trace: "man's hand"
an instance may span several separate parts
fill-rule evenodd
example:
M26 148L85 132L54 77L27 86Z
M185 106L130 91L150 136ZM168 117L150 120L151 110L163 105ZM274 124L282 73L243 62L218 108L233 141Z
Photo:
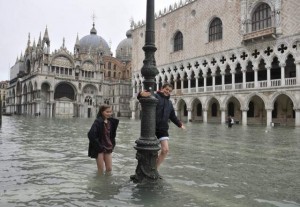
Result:
M183 124L180 128L184 130L186 129L186 128Z
M147 97L151 96L151 92L145 91L143 91L139 94L143 97Z

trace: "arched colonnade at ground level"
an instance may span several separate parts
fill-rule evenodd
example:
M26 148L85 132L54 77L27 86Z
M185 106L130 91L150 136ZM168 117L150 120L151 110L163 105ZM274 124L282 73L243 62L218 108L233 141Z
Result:
M7 112L10 113L30 115L36 115L50 117L95 117L97 113L99 103L102 102L101 87L91 83L82 84L71 81L50 81L44 80L40 81L36 80L31 80L23 83L17 82L16 86L11 88L8 92Z
M252 124L266 125L277 124L288 126L300 126L300 115L299 92L279 91L274 92L254 92L247 94L243 93L227 94L218 94L218 96L212 95L206 95L199 97L195 96L173 96L172 99L177 116L183 121L187 122L192 121L192 122L197 121L207 123L226 123L227 116L232 116L236 122L238 122L243 125Z

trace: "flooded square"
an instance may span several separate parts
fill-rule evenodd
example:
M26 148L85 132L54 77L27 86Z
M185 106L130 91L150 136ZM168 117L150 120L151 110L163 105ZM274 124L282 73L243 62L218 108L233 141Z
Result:
M13 116L3 117L0 135L0 205L5 207L26 206L183 206L246 207L250 206L265 207L300 207L300 129L291 127L275 127L235 125L231 128L221 124L186 123L187 130L183 131L170 123L170 151L169 155L158 171L163 177L157 184L145 186L132 183L129 177L135 173L137 162L135 158L136 151L133 147L140 134L140 122L127 119L121 119L117 135L117 143L113 156L113 171L111 175L103 176L97 175L96 161L87 156L88 141L87 133L94 120L81 118L65 119L34 117Z

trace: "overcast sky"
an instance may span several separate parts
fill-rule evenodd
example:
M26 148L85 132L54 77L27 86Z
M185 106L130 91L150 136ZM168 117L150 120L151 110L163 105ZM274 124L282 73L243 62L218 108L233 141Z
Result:
M111 51L115 54L116 47L120 41L126 38L126 31L130 29L130 20L132 18L136 22L140 21L146 17L146 0L0 0L0 81L9 80L9 68L14 65L17 57L20 57L21 51L24 55L28 39L29 32L30 34L31 45L35 39L36 45L39 38L40 32L43 37L46 26L47 26L50 39L50 46L51 52L60 48L63 42L63 38L65 38L65 45L69 51L73 52L74 45L78 34L80 38L89 34L93 22L92 18L93 12L96 16L95 23L97 34L104 38L109 44L111 41ZM157 12L180 0L155 0L155 9Z

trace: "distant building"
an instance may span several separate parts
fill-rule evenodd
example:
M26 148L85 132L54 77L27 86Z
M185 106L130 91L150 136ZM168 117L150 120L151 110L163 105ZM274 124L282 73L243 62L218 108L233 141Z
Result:
M9 81L1 81L0 84L0 94L1 100L0 98L1 102L0 103L2 107L2 112L4 112L5 114L6 110L6 97L7 89Z
M285 125L300 126L300 17L299 13L300 7L300 0L294 0L285 1L275 0L180 0L180 2L170 6L156 14L155 27L156 62L159 73L156 77L157 88L166 82L172 83L174 87L172 99L177 114L182 120L206 122L225 123L228 114L244 125L253 124L271 125L275 123ZM140 71L143 65L144 55L142 48L145 43L145 26L143 22L135 23L133 31L133 44L132 65L133 71L132 82L134 89L133 94L142 89L142 77ZM139 116L138 101L133 97L131 101L132 119Z
M100 36L98 36L94 24L89 34L80 39L77 35L73 53L67 50L64 40L60 48L50 52L50 38L48 34L48 29L46 28L43 38L40 36L37 43L35 42L31 43L29 35L26 51L17 60L15 64L10 70L10 79L8 88L7 105L7 112L19 114L39 115L49 117L95 117L97 113L99 106L104 103L112 105L115 116L122 117L130 117L129 99L132 95L131 84L131 54L132 50L131 29L127 33L127 38L122 41L118 47L116 54L117 58L113 57L108 43Z

